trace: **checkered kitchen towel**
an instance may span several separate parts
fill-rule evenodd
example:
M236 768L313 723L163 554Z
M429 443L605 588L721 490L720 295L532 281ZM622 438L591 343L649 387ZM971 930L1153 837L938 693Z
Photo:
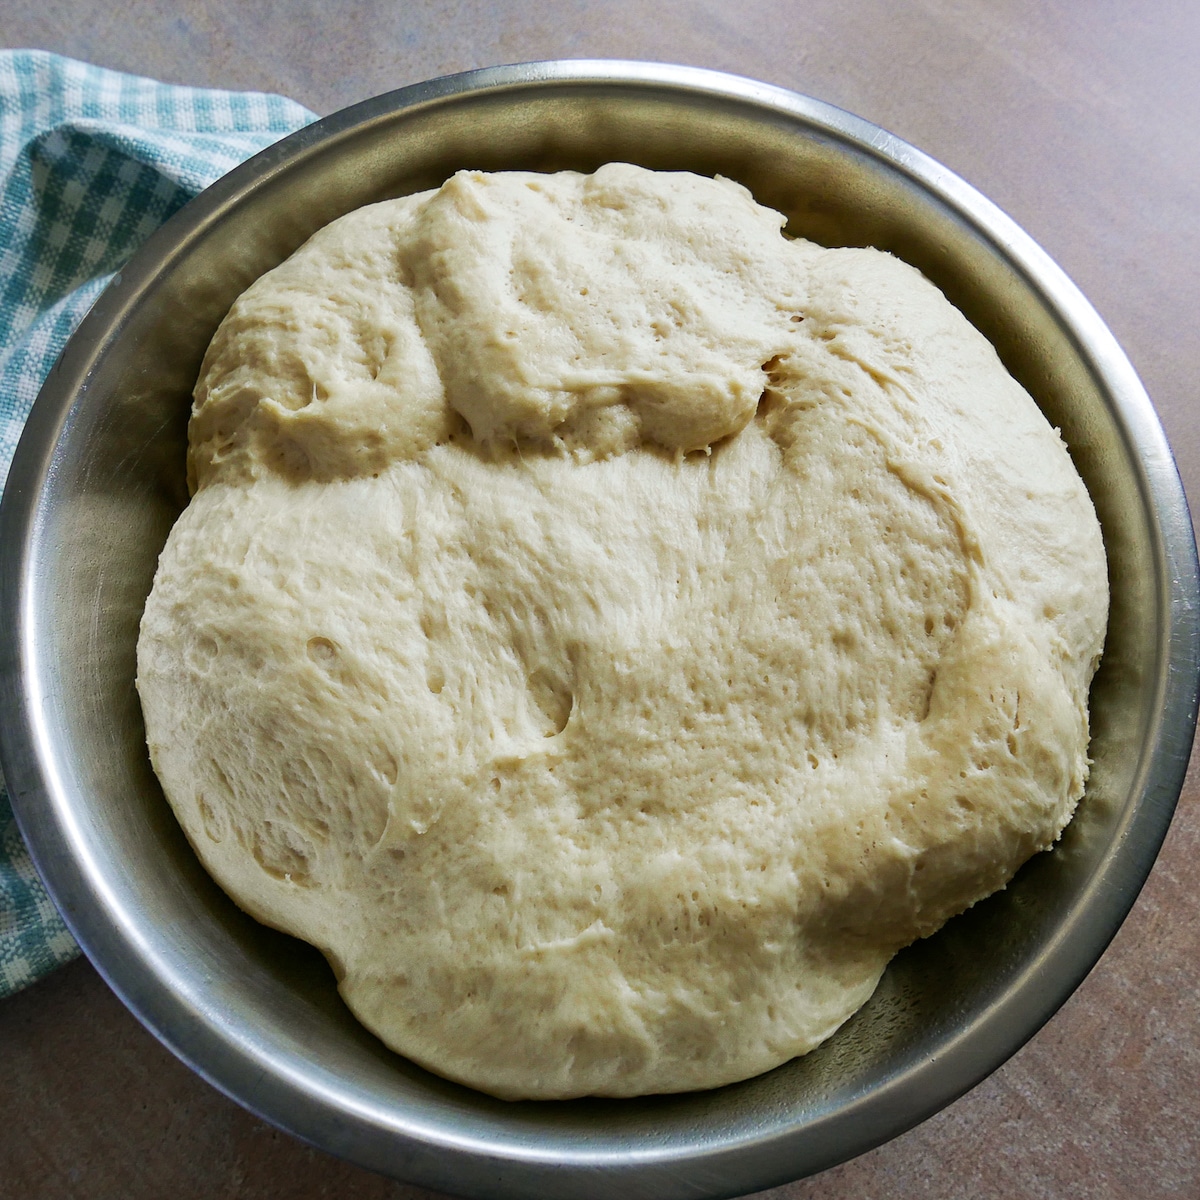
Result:
M310 112L283 97L171 86L36 51L0 51L0 486L2 490L22 426L44 378L79 320L135 248L186 201L246 158L314 119ZM39 880L17 830L6 793L0 787L0 997L20 989L79 952Z

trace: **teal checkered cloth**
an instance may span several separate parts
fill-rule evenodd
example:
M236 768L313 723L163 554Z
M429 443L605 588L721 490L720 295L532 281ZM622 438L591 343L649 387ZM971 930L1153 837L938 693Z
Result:
M24 422L45 377L75 326L137 246L184 203L244 159L314 119L313 113L282 97L171 86L36 51L0 51L0 492ZM0 996L19 990L79 952L38 878L18 832L6 794L0 786Z

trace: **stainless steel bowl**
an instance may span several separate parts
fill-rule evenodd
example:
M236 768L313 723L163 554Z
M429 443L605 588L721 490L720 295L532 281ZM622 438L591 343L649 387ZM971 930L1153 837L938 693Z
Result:
M80 944L124 1001L163 1042L219 1088L266 1119L328 1150L386 1174L472 1197L667 1199L741 1195L816 1171L872 1147L933 1113L997 1067L1053 1013L1093 965L1125 916L1153 862L1181 786L1195 722L1198 668L1196 555L1186 504L1162 430L1134 372L1096 313L1048 257L995 207L944 168L884 131L827 105L774 87L694 69L620 62L561 62L479 71L405 89L336 114L257 156L192 202L147 243L87 316L43 389L16 455L0 516L3 769L31 852ZM1100 512L1114 595L1106 654L1092 694L1094 771L1081 810L1057 849L1030 862L1010 887L896 958L871 1002L820 1050L758 1078L712 1092L624 1101L505 1104L436 1078L382 1048L340 1005L331 973L316 952L243 916L199 868L150 771L133 683L136 628L161 544L186 498L183 461L190 388L209 337L238 292L332 218L367 202L436 185L457 168L591 169L612 159L732 176L789 217L789 230L826 243L879 245L921 268L985 333L1064 435Z

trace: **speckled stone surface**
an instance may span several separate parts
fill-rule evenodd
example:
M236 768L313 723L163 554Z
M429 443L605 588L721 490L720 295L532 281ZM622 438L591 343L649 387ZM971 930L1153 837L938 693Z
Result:
M1124 344L1158 408L1194 503L1200 494L1200 155L1193 130L1200 111L1200 7L1191 0L905 0L746 0L742 3L551 0L367 0L347 6L292 0L179 0L171 6L140 0L113 7L82 0L2 0L0 43L41 48L176 82L282 92L320 112L438 74L496 63L559 57L641 57L724 69L811 93L889 128L956 170L1014 216L1077 281ZM759 1194L772 1200L1102 1200L1200 1197L1200 769L1195 760L1172 829L1141 899L1104 958L1061 1012L1014 1059L942 1113L885 1146L819 1176ZM0 1197L106 1200L435 1200L434 1193L379 1178L300 1144L248 1115L174 1060L123 1008L87 963L81 960L0 1006Z

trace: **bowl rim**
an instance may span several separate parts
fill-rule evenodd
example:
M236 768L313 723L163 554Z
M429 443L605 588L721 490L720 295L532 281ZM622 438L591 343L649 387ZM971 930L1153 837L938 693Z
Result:
M185 206L146 241L86 315L41 389L15 453L0 513L0 755L16 815L36 866L79 943L107 982L155 1037L230 1098L290 1133L379 1171L403 1157L412 1181L474 1195L733 1196L794 1179L800 1158L810 1173L865 1151L921 1121L979 1082L1025 1043L1067 999L1102 954L1139 894L1168 828L1188 764L1200 690L1200 573L1188 505L1163 430L1132 366L1099 316L1061 269L1010 218L954 173L899 138L832 105L786 89L713 70L647 62L581 59L481 68L412 85L361 102L300 129L238 166ZM1112 395L1155 529L1159 683L1150 735L1142 749L1134 787L1143 799L1131 806L1097 870L1057 935L996 1003L945 1043L936 1061L922 1062L818 1121L704 1148L667 1146L576 1153L567 1163L524 1141L472 1140L412 1121L397 1134L395 1119L343 1093L337 1106L306 1080L276 1069L175 994L159 974L136 928L113 917L104 901L104 882L54 798L64 789L42 721L32 638L37 622L27 581L31 543L60 437L92 368L150 285L247 195L334 142L403 112L455 103L467 95L581 86L694 93L801 122L887 164L949 207L1008 263L1069 332L1081 359ZM331 1145L325 1130L352 1117L363 1127ZM817 1152L852 1127L853 1147ZM685 1162L699 1174L681 1183L671 1172ZM405 1140L403 1155L378 1139Z

